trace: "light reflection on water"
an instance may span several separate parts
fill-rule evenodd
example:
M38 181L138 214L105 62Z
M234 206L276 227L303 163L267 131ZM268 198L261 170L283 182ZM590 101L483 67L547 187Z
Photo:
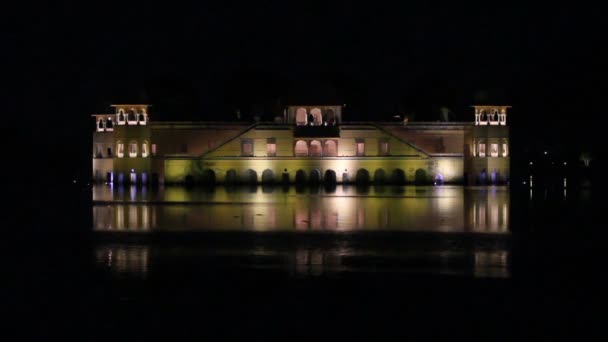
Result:
M127 189L109 186L94 186L93 191L93 230L98 231L139 232L159 231L168 232L220 231L331 231L340 232L359 231L462 232L508 234L510 207L508 188L494 187L467 188L458 186L424 187L376 187L360 188L348 186L339 186L329 191L323 188L267 187L188 189L181 187L168 187L155 190L131 187Z
M489 249L476 247L468 248L449 246L414 246L410 245L405 248L390 248L383 250L378 249L300 246L293 248L260 247L256 249L246 248L217 248L206 246L181 246L176 250L174 246L170 247L154 245L137 245L114 244L98 246L95 251L96 262L99 267L109 270L113 275L147 278L149 264L174 269L171 265L183 270L184 265L190 265L192 272L207 272L211 269L252 269L283 272L298 277L311 277L358 272L369 273L387 272L396 273L450 275L469 276L479 278L505 278L510 276L508 261L508 249L503 246L495 246Z

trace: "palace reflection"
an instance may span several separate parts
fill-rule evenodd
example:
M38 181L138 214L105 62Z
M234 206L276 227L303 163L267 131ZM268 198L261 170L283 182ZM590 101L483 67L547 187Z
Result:
M260 187L199 189L189 190L182 187L159 188L153 191L145 188L114 188L110 186L96 186L93 190L93 228L97 231L120 231L139 232L158 231L169 232L214 230L239 231L387 231L484 233L505 234L509 232L509 189L498 187L465 188L461 187L374 187L362 188L339 186L333 189L315 188L264 188Z
M401 248L359 248L354 246L340 247L297 246L293 248L280 248L259 243L253 248L241 248L226 246L220 248L207 245L190 244L169 247L161 245L124 245L118 244L98 246L95 251L96 264L117 276L148 277L150 266L160 272L171 272L171 269L189 267L194 273L212 269L261 269L284 273L296 277L309 277L356 272L391 272L421 274L462 275L484 278L503 278L510 277L508 251L505 246L498 246L491 250L481 249L454 241L437 245L423 245L406 244Z

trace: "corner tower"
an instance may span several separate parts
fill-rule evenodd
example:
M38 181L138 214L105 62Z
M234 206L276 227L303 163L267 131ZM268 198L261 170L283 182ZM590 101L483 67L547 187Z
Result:
M111 106L116 110L114 114L93 114L95 121L95 131L93 137L93 180L97 182L128 183L145 183L149 181L151 163L149 158L155 154L154 147L151 143L148 110L150 106L146 104L120 104Z
M469 141L469 147L465 152L467 179L468 183L481 185L490 184L505 184L509 182L510 176L510 148L509 129L507 125L507 111L511 106L493 105L477 105L473 106L474 110L475 120Z

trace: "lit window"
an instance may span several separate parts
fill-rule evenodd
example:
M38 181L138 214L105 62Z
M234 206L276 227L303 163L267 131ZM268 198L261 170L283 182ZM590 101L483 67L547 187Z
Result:
M305 126L307 123L308 122L307 117L307 112L305 108L298 108L296 111L296 125L301 126Z
M498 144L491 144L491 156L494 157L498 157Z
M124 157L124 143L120 142L118 142L117 145L117 157L122 158Z
M326 141L325 142L325 146L324 155L332 157L337 156L337 145L335 141L333 140L328 140Z
M485 157L486 155L486 144L484 143L480 143L479 146L479 157Z
M295 149L295 155L299 157L306 156L308 156L308 146L305 140L300 140L296 142Z
M356 156L364 156L365 152L365 149L364 140L359 138L360 139L356 139Z
M502 146L502 155L503 157L507 157L508 155L508 147L506 143L503 143Z
M276 156L276 139L274 138L268 138L267 141L267 156L271 156L272 157Z
M149 143L146 142L142 143L142 153L141 151L142 157L147 157L148 155L148 144Z
M253 144L251 140L243 140L242 143L242 156L253 156Z
M310 144L310 156L314 156L318 157L322 156L322 147L321 142L317 140L313 140Z
M129 145L129 157L137 157L137 151L138 147L137 146L137 142L135 141L131 141Z
M157 152L157 146L156 144L152 144L151 147L151 152L152 156L156 156Z
M379 144L379 155L382 156L387 156L389 153L389 146L388 141L380 141Z

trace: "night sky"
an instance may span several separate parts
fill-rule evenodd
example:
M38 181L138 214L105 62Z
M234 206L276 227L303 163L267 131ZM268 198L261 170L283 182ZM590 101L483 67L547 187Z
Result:
M151 120L228 120L238 108L247 119L257 114L269 120L288 103L330 102L346 104L345 120L389 120L395 114L408 114L416 120L439 120L438 109L445 105L453 112L452 120L473 120L471 105L487 103L513 105L508 118L512 134L512 155L515 162L547 148L564 158L574 158L582 150L597 149L601 126L596 124L604 114L602 84L607 53L600 10L575 4L546 6L505 2L478 5L455 2L446 8L435 4L393 4L336 2L332 3L255 1L247 3L223 1L207 5L179 5L166 2L114 7L101 3L97 5L42 5L19 9L8 23L8 41L14 43L16 54L8 54L14 67L9 71L24 94L23 99L5 107L18 121L27 120L27 128L21 131L29 141L43 141L47 153L40 153L37 143L31 145L59 178L90 176L90 155L93 124L90 114L110 111L110 103L152 103ZM56 163L57 154L75 156Z

